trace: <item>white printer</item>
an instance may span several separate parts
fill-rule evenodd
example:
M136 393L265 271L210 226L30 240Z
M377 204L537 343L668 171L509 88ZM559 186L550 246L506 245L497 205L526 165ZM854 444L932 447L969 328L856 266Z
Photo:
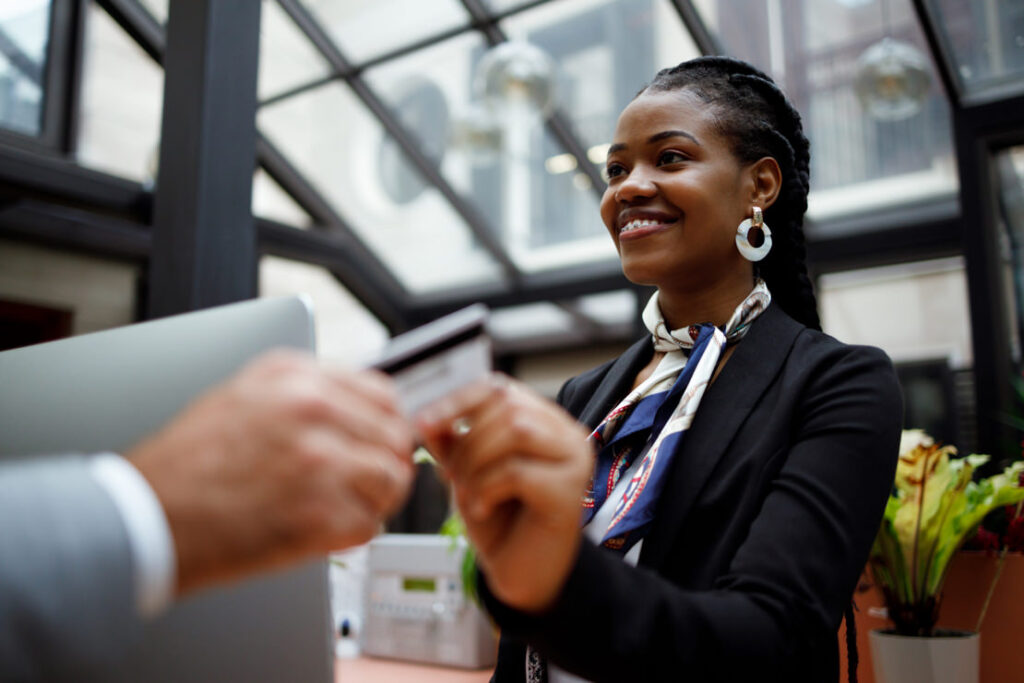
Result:
M466 550L466 540L437 535L411 534L384 534L370 542L367 565L365 625L363 631L362 652L368 655L465 668L484 668L495 664L497 643L494 630L484 612L464 593L460 570Z

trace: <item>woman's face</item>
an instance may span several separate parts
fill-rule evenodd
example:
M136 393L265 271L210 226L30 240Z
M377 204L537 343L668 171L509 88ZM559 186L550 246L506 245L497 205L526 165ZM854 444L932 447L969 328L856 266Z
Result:
M728 141L715 130L713 109L686 91L645 92L630 103L620 116L606 163L609 183L601 202L601 215L619 253L625 275L633 282L666 288L711 287L740 277L749 284L753 269L735 248L734 237L738 224L750 215L755 183L748 167L740 163L731 151Z

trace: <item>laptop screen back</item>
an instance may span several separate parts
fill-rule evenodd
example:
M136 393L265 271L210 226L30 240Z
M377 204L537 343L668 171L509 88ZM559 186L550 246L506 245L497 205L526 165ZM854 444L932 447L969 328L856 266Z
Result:
M300 297L254 300L0 353L0 457L109 451L121 453L166 422L199 393L228 377L262 351L281 346L313 350L313 319L308 301ZM147 624L144 637L110 675L109 680L142 681L222 680L253 681L333 681L333 654L325 560L300 568L195 595L177 603L167 613Z

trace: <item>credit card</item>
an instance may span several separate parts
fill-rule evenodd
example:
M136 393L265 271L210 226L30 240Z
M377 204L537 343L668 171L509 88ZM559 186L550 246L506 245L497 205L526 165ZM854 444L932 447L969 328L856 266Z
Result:
M403 412L410 417L426 405L464 386L487 376L492 371L492 353L490 339L484 326L490 311L482 304L474 304L395 337L389 342L381 356L372 366L390 375L397 385Z

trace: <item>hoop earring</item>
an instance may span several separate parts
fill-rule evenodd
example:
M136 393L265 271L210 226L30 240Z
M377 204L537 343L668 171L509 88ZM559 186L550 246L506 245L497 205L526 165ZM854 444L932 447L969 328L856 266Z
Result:
M763 215L760 207L754 206L752 210L754 217L745 219L738 226L735 241L740 254L749 261L756 262L765 258L772 248L771 229L763 222Z

